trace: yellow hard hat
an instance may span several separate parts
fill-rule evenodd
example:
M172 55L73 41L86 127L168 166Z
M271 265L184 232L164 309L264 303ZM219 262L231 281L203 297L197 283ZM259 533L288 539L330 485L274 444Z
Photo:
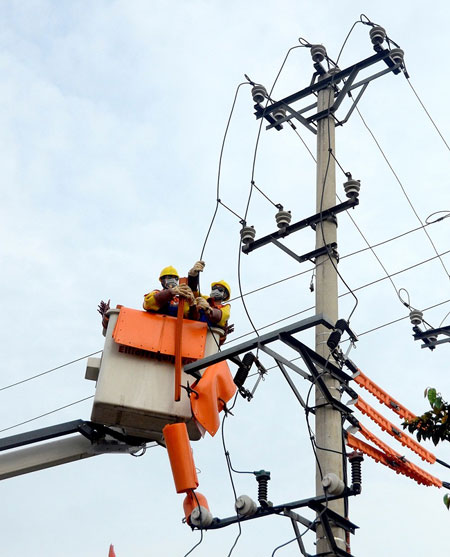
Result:
M178 271L172 266L168 266L164 268L163 268L160 273L159 280L160 280L165 276L169 276L167 275L179 277Z
M220 281L215 281L211 283L211 288L212 290L215 285L220 285L224 287L227 291L228 294L226 298L224 298L224 300L228 300L229 299L231 294L231 290L229 285L226 281L222 280L218 280Z

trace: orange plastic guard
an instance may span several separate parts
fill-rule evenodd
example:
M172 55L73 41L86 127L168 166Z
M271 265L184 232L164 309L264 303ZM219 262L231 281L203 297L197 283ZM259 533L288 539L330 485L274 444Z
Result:
M219 413L224 409L224 403L228 402L236 392L236 388L227 363L223 361L207 368L204 373L201 379L191 387L196 391L191 396L191 405L194 416L197 420L211 436L214 436L220 425Z
M198 492L193 493L191 490L186 496L183 504L183 508L185 515L186 520L188 520L192 512L195 508L199 506L203 507L209 511L210 510L205 496Z
M349 447L362 452L375 460L394 470L398 474L402 474L415 480L417 483L430 486L442 487L442 481L428 473L424 470L408 461L389 448L389 455L358 439L348 432L346 434L346 442Z
M395 438L404 446L418 454L423 459L433 464L436 460L435 455L427 450L411 437L397 428L388 420L367 403L359 396L358 397L355 406L364 414L374 421L383 430Z
M187 492L198 487L198 481L191 448L185 423L167 424L163 429L163 433L170 462L173 476L177 493Z
M353 379L362 387L369 391L373 395L382 403L395 412L401 417L408 420L413 420L416 416L410 411L382 389L360 370L358 368L358 373L353 376Z
M116 343L156 353L175 356L175 333L177 318L121 307L119 316L113 334L113 338ZM207 323L183 319L183 335L181 351L182 358L201 359L204 355L206 341Z

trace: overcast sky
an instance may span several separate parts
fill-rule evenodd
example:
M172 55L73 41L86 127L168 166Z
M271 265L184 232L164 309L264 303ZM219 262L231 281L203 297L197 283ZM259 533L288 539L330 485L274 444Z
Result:
M104 348L97 305L101 299L140 309L143 294L157 286L158 272L166 265L175 265L183 275L199 257L215 206L218 163L224 132L237 86L245 76L270 88L290 47L299 45L298 38L325 45L331 58L336 59L346 35L361 13L385 27L390 37L403 48L411 82L448 142L450 135L447 68L449 3L379 2L283 0L271 1L84 1L4 0L0 5L0 167L2 175L1 236L2 370L0 388ZM157 446L140 458L120 455L101 456L1 482L2 556L106 557L111 542L119 557L184 556L200 537L181 522L183 497L176 494L165 450ZM350 214L371 245L421 226L404 193L423 222L435 211L449 211L449 153L403 76L388 74L370 84L358 107L396 173L397 180L356 111L335 136L338 163L361 182L360 205ZM303 410L275 368L258 388L251 404L240 398L225 425L225 442L236 470L271 470L269 497L276 504L314 496L314 459ZM416 414L426 410L423 389L435 385L449 400L448 343L431 352L412 339L408 313L388 279L354 292L359 300L351 325L360 338L350 357L370 377ZM399 555L423 557L445 542L450 515L441 501L445 490L421 486L366 458L363 464L363 493L350 501L350 520L360 527L352 541L352 555L364 557ZM259 121L255 120L249 86L241 86L223 154L219 197L235 214L220 206L203 255L207 265L201 280L206 291L211 280L226 279L238 298L239 221L246 211ZM314 296L309 289L313 269L309 263L299 264L273 245L241 257L240 276L243 294L308 269L307 273L245 297L253 324L265 332L313 315ZM297 221L315 213L315 163L299 137L287 126L280 132L263 129L256 158L254 181L274 203L281 203ZM449 324L449 254L439 259L422 229L375 249L388 274L434 259L392 277L396 288L408 290L411 306L426 310L425 317L432 325ZM93 395L95 384L84 379L86 359L0 393L2 430ZM232 516L234 501L220 434L194 444L201 491L207 496L214 517ZM290 521L278 516L246 522L232 556L270 557L276 547L294 538ZM277 100L309 85L313 71L309 50L299 47L290 54L272 95ZM387 276L370 250L341 260L340 271L352 290ZM90 419L91 399L1 433L5 436L80 418ZM338 63L342 69L373 54L367 26L356 24ZM275 229L274 206L254 190L246 219L261 237ZM234 527L208 532L192 556L227 556L239 531ZM347 214L339 217L338 240L341 257L367 246ZM231 304L236 344L255 335L239 298ZM449 250L449 218L427 227L439 255ZM300 255L314 249L314 233L308 229L292 235L286 243ZM442 480L450 481L450 472L437 464L430 466L389 438L388 444ZM252 475L233 475L237 492L256 496L256 483ZM340 282L340 317L347 317L355 304L345 285ZM297 123L297 132L314 154L316 137ZM425 445L442 460L450 462L449 445ZM360 394L398 426L397 418L368 395ZM276 557L299 555L298 545L291 544L275 553ZM303 537L309 553L315 554L313 533ZM337 191L342 200L344 175L337 168ZM299 378L297 387L305 398L310 384ZM298 337L313 347L311 332ZM378 436L377 426L358 415ZM393 325L371 330L404 317Z

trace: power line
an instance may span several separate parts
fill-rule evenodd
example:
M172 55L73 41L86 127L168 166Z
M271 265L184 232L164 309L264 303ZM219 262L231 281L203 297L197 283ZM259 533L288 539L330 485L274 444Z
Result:
M84 398L68 404L40 415L8 427L0 430L0 433L4 432L9 430L31 422L59 411L69 407L80 403L90 399L94 398L94 394Z
M29 381L47 374L77 362L85 359L91 356L98 354L102 352L102 349L93 353L88 354L82 357L78 358L66 363L45 371L32 376L14 383L0 388L0 392L1 391L11 388Z
M434 256L390 274L389 276L380 278L353 289L355 291L361 290L380 282L386 280L390 277L397 275L410 270L417 267L429 262L437 258L439 256ZM313 310L315 306L311 306L300 311L290 315L258 328L259 331L279 323L297 316L308 311ZM252 332L248 332L233 339L227 342L227 344L238 340L252 334ZM341 298L348 295L349 291L339 295L338 298ZM449 253L450 253L450 250L447 250L439 255L440 257Z
M422 226L426 235L428 238L436 254L438 254L437 249L431 237L426 230L422 221L410 199L401 181L387 157L380 144L378 141L362 115L358 107L356 106L356 110L362 121L364 125L370 134L391 171L400 187L412 210L418 220ZM444 263L440 257L441 264L448 278L450 278L450 275Z
M449 151L450 151L450 147L439 129L437 125L426 108L423 102L416 91L411 82L410 78L405 76L408 84L414 93L414 94L434 127L441 138L443 142Z

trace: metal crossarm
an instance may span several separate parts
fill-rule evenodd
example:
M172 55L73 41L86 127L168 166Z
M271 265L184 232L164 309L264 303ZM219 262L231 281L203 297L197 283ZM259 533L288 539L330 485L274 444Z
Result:
M214 364L234 357L240 354L245 353L275 341L280 340L280 334L284 333L292 335L307 329L314 327L318 325L322 325L329 329L333 329L333 324L322 314L318 314L314 316L297 322L293 324L254 338L229 349L226 349L202 359L184 366L184 372L197 378L200 378L199 371Z
M284 238L292 233L308 227L310 226L314 228L315 225L326 219L356 206L359 204L358 198L348 200L333 207L324 210L312 216L308 217L256 240L242 247L242 252L247 254L269 243L275 243L275 241Z

